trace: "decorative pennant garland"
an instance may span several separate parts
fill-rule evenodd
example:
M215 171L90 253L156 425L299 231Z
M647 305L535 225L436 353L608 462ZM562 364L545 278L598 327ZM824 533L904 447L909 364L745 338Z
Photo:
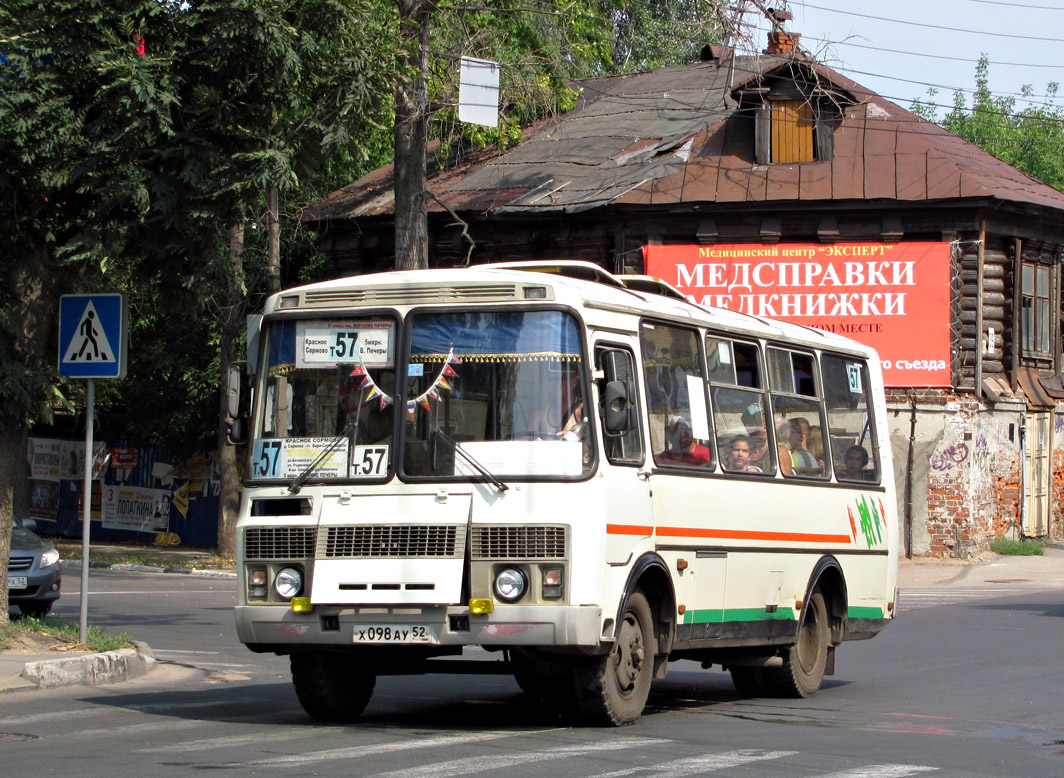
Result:
M413 416L418 405L422 406L425 410L431 410L429 399L439 399L439 389L449 390L451 386L448 378L459 376L452 366L461 363L461 359L453 354L453 346L448 353L439 372L433 382L425 392L407 402L407 410L408 416Z
M441 368L433 382L425 392L407 402L407 414L413 416L418 405L430 411L430 399L438 399L440 390L448 390L452 388L448 378L459 376L452 366L461 363L461 359L453 354L453 347L449 352ZM359 388L367 391L365 401L379 397L380 411L393 403L393 398L378 387L361 362L352 369L350 376L363 378Z

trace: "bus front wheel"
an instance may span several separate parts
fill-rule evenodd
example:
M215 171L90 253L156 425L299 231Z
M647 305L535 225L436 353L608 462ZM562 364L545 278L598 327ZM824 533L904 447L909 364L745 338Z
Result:
M584 720L590 723L620 726L634 723L640 716L647 700L653 677L654 653L653 613L643 592L635 591L628 598L616 640L609 654L583 660L577 670L575 683L579 710Z
M366 707L374 690L376 678L375 674L358 666L358 660L348 654L317 651L293 653L290 658L292 677L297 696L304 710L313 718L325 721L344 721L356 719Z
M812 593L804 610L796 642L784 651L782 667L764 668L763 682L775 696L807 698L818 693L825 675L830 635L828 611L823 594L818 588Z

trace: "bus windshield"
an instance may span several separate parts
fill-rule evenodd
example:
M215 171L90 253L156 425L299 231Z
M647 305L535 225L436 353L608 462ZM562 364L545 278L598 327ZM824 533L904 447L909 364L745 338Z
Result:
M410 327L410 351L406 391L407 419L403 465L404 475L416 478L467 477L477 474L470 457L496 476L574 477L583 475L591 467L582 340L580 326L572 315L556 310L518 311L483 310L464 312L428 312L413 314ZM460 457L455 455L455 446L462 448Z
M250 469L252 479L339 478L383 478L389 473L394 425L397 321L388 317L276 321L266 331L266 358L264 388Z

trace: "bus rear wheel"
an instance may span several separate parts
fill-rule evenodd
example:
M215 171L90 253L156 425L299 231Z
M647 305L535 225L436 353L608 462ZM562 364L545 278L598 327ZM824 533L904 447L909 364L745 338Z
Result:
M635 591L628 598L616 640L609 654L584 660L577 666L575 681L577 701L582 718L589 723L612 726L622 726L634 723L640 716L645 706L653 678L654 658L653 614L643 592Z
M371 698L375 685L376 677L374 673L359 667L357 658L342 653L309 651L293 653L290 658L292 677L297 696L304 710L313 718L324 721L346 721L355 719L362 713Z
M819 589L813 592L804 610L796 642L784 651L782 667L765 668L763 678L766 687L774 696L806 698L816 695L820 689L825 675L830 637L830 629L827 606L823 595Z

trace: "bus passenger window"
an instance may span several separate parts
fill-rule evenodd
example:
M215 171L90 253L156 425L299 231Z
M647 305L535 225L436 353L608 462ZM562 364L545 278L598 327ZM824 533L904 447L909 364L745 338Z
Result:
M705 388L698 334L691 330L662 324L643 322L640 338L646 377L651 449L656 465L677 466L711 467L713 462Z
M821 359L828 426L827 440L833 460L835 477L840 481L856 481L879 482L880 470L877 442L875 438L867 366L860 359L826 354Z
M711 380L713 413L717 444L725 470L774 474L776 469L777 452L768 427L769 413L763 386L759 347L755 344L708 336L705 342Z
M828 460L823 443L824 410L816 378L815 359L812 354L771 347L767 349L773 414L776 422L776 434L782 470L785 476L824 478L828 476Z

